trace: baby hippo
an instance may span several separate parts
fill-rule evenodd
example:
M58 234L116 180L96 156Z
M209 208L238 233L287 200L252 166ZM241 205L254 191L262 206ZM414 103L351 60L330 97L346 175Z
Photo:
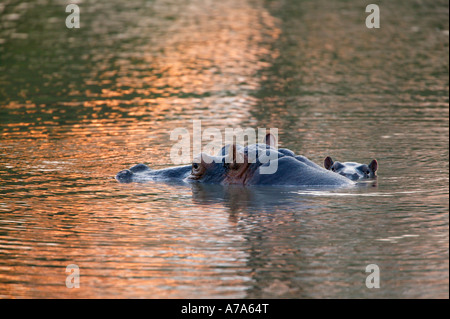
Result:
M343 162L343 163L336 161L334 162L329 156L324 159L324 167L328 170L330 170L348 178L354 181L372 178L376 178L376 173L378 166L377 159L372 160L369 165L352 162Z

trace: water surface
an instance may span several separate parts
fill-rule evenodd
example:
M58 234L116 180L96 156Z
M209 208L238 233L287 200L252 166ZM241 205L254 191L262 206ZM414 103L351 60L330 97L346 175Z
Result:
M4 1L0 4L0 297L7 298L448 298L449 126L448 1L380 3L382 28L373 31L365 28L365 7L355 1L336 2L322 1L197 0L185 1L80 1L81 29L66 29L65 1L38 1L34 2ZM202 120L202 126L223 129L230 127L279 128L279 144L320 164L327 155L339 160L369 163L373 157L379 161L378 181L354 188L331 190L259 187L250 188L152 183L138 184L118 184L113 177L117 172L141 161L157 169L171 165L169 132L178 127L192 128L192 120ZM66 265L75 264L80 268L80 289L66 289ZM369 263L380 266L380 289L368 289L365 283Z

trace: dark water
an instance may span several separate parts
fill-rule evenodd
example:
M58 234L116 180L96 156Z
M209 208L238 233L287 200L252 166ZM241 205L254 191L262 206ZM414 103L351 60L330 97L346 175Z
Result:
M261 1L257 0L125 1L80 1L81 29L66 29L65 1L1 1L0 6L0 296L4 298L206 298L447 298L449 283L449 97L448 1L380 1L381 29L366 29L364 5L357 1ZM329 191L288 188L257 188L185 186L156 183L119 185L112 177L119 171L141 161L155 168L170 166L170 132L177 127L192 129L192 120L202 120L203 127L279 128L280 144L321 164L327 154L341 161L379 162L377 185ZM365 284L368 264L378 264L380 271L380 289L368 289ZM80 268L80 288L67 289L65 269L71 263Z

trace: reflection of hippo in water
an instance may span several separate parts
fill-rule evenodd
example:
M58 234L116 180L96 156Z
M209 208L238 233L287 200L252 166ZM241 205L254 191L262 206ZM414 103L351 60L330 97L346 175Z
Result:
M223 147L217 156L212 156L202 153L195 158L192 165L182 166L158 170L152 170L143 164L139 164L127 170L121 171L116 175L116 179L122 183L154 180L169 181L196 182L227 185L235 184L242 185L274 185L307 186L343 186L354 185L350 180L326 170L302 156L296 156L292 151L285 149L277 150L270 145L274 145L274 138L269 133L266 137L266 143L253 144L246 147L231 145Z
M369 165L352 162L343 162L343 163L336 161L334 162L330 157L326 157L324 161L324 166L325 168L348 178L354 181L372 178L376 178L376 172L378 168L377 160L373 159Z

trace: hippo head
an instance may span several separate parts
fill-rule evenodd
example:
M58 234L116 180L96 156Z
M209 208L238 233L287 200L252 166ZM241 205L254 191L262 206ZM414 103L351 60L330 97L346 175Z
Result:
M369 165L352 162L343 162L333 161L329 156L324 159L324 166L325 168L348 178L354 181L359 180L371 178L376 178L376 173L378 166L377 160L375 159L371 161Z
M128 169L120 171L115 177L117 181L123 183L152 181L196 182L196 181L209 184L237 184L246 185L250 179L254 176L255 172L260 166L265 165L266 172L270 161L284 155L271 146L277 141L269 132L263 143L254 144L244 147L235 144L224 146L216 156L209 155L202 153L194 158L192 165L187 165L156 170L150 169L147 165L141 164L136 165Z
M238 184L242 185L246 185L253 177L258 168L266 163L270 158L274 159L284 155L279 153L268 144L256 144L246 147L233 144L223 147L217 156L212 156L202 153L193 159L191 174L186 178L191 181L197 181L205 183L218 183L226 185ZM263 161L261 154L264 152L266 156Z

